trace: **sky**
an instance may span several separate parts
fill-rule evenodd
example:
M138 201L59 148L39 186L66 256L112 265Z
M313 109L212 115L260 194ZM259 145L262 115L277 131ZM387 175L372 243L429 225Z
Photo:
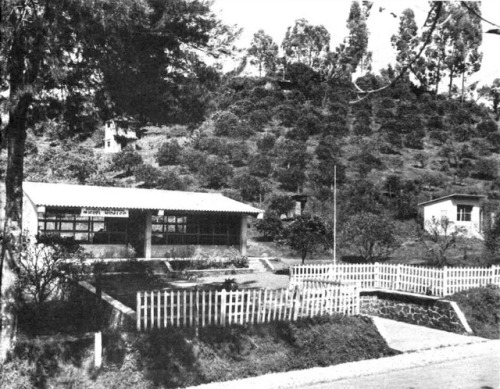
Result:
M248 47L254 33L261 29L271 36L280 45L288 27L292 26L297 19L304 18L314 25L323 25L329 32L331 36L331 48L336 47L344 38L347 34L346 22L351 4L351 0L215 0L212 9L226 24L235 24L244 29L237 45L242 48ZM369 48L373 53L373 69L376 70L386 66L395 56L395 52L390 43L390 37L398 31L399 17L404 9L411 8L415 12L417 24L422 27L429 9L428 2L424 0L375 0L367 23L370 31ZM479 80L481 85L489 83L495 78L500 78L500 35L488 34L483 34L483 41L482 45L483 59L481 70L469 79L468 84ZM481 7L483 17L500 26L500 0L484 0ZM483 32L496 27L483 22ZM394 13L397 17L390 14Z

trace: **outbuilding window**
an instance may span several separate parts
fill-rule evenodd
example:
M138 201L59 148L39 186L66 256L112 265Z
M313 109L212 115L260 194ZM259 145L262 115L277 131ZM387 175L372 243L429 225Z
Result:
M473 206L469 205L457 205L457 221L467 222L471 222L471 218L472 210Z

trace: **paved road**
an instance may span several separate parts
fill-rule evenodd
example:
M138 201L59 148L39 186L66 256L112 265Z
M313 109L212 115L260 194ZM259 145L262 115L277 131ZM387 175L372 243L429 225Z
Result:
M337 388L348 389L371 389L375 388L394 389L434 389L438 388L469 389L500 389L500 353L487 352L482 355L467 358L455 361L450 361L438 363L428 366L413 368L374 375L341 380L314 385L305 385L297 388L318 389L333 389Z

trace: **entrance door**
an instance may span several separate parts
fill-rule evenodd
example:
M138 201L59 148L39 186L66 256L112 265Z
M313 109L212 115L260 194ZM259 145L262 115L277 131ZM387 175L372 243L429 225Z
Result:
M136 253L136 258L143 258L144 256L145 231L146 225L145 226L146 216L145 212L136 210L129 210L128 227L127 233L128 237L128 242L134 249Z

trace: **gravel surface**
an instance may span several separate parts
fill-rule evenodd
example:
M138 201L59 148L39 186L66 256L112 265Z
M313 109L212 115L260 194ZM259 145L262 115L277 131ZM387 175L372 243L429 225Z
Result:
M470 358L488 353L499 356L500 350L500 340L485 340L484 342L427 350L384 358L347 363L333 366L281 373L268 374L262 376L227 382L220 382L202 385L192 388L203 389L244 389L248 388L269 389L289 389L309 385L313 385L351 378L374 375L413 368L415 367L433 365L437 363Z

